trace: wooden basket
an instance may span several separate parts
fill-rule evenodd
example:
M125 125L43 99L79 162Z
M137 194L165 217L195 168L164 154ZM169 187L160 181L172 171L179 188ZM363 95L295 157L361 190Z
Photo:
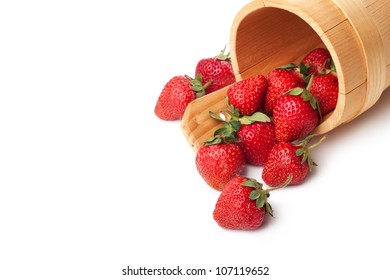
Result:
M237 80L241 80L257 74L265 74L278 66L298 61L311 50L317 47L325 47L330 51L337 70L339 82L339 91L338 102L335 110L327 115L315 130L315 134L323 134L344 123L351 121L375 104L385 89L390 86L390 0L384 0L278 0L266 1L257 0L249 3L240 10L234 20L231 28L230 43L230 50L232 57L232 64ZM209 110L217 113L226 107L226 95L227 87L193 101L188 107L182 119L181 128L186 138L195 151L202 145L205 140L212 136L213 132L220 124L209 117Z

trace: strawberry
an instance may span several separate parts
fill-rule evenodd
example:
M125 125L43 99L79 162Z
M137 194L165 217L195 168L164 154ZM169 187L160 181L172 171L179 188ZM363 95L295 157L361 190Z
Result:
M274 108L273 114L275 126L275 131L276 137L279 142L285 142L294 141L308 135L318 125L318 104L315 98L310 93L308 90L300 88L295 88L288 93L280 97L277 101Z
M309 89L311 93L318 101L320 109L322 116L333 110L336 106L338 98L338 80L337 76L332 73L327 74L321 74L314 76L310 89Z
M262 198L262 205L257 206L255 200L250 199L250 195L253 190L254 189L243 184L249 180L245 177L234 177L228 182L218 198L213 214L214 219L221 227L229 229L252 230L260 227L264 220L267 210L272 213L272 209L270 205L267 201L268 195L261 189L261 185L259 185L258 189Z
M229 87L227 91L227 96L230 104L237 108L242 115L251 115L257 111L262 107L264 96L267 86L267 82L266 78L262 75L258 75L236 82Z
M273 209L269 206L265 206L265 203L270 204L266 202L260 207L257 207L256 202L249 197L253 189L242 184L249 179L245 177L235 177L228 182L218 198L213 214L213 218L221 227L229 229L250 230L259 228L263 223L267 209ZM267 200L268 196L263 195L263 201Z
M237 143L245 155L246 161L250 164L260 166L264 165L266 159L271 148L276 144L275 129L274 125L270 118L265 114L261 112L256 112L249 116L242 116L236 108L232 105L230 103L228 109L221 111L230 116L229 122L210 111L210 116L219 121L223 122L224 126L214 132L214 137L209 140L209 141L214 143L222 141L222 140Z
M309 68L308 74L312 74L316 75L320 73L324 73L326 70L331 69L332 61L331 55L330 54L328 50L324 48L316 48L308 53L302 60L301 63L305 65L305 66Z
M181 119L188 104L199 96L203 95L205 90L209 84L202 85L202 78L198 75L194 80L187 76L175 76L168 81L163 88L156 103L154 110L156 116L163 120L174 120Z
M294 174L290 185L297 185L302 183L308 174L309 168L307 161L303 162L302 161L301 157L297 156L296 152L299 148L299 147L290 142L280 142L273 147L265 164L262 173L262 178L267 185L272 187L280 184L278 183L285 181L289 173L290 174Z
M268 86L265 94L265 98L263 108L264 112L268 114L272 114L275 103L278 98L282 95L295 87L299 87L303 88L305 87L305 83L303 79L297 72L286 69L276 69L270 72L269 72L267 76Z
M253 179L248 179L247 177L237 176L230 180L222 191L217 201L213 213L213 217L220 227L229 229L252 230L259 228L262 224L267 213L273 216L273 210L268 201L270 191L277 189L276 188L264 190L262 184ZM277 188L283 188L288 185L292 177L290 175L287 180Z
M225 143L209 144L207 143L201 146L197 152L195 161L197 169L202 178L206 181L206 183L215 189L222 190L227 182L232 178L240 173L244 166L245 162L245 156L237 144L231 143Z
M227 86L235 82L236 80L232 67L230 59L230 53L226 54L224 48L219 55L215 57L209 58L205 58L198 61L195 71L195 75L201 75L204 83L210 82L211 84L207 87L205 92L206 94L210 93Z
M313 136L310 135L298 144L294 144L291 142L280 142L275 145L270 152L262 172L262 178L267 185L273 187L278 186L287 180L288 176L292 173L292 179L289 183L289 185L298 185L303 183L308 174L316 164L313 161L309 153L310 150L321 143L326 138L324 137L318 142L308 147L308 144Z
M265 122L261 122L257 121L253 123L249 124L244 124L237 132L238 144L244 153L247 161L250 164L258 166L262 166L264 165L269 153L274 145L276 144L275 128L274 123L270 121Z

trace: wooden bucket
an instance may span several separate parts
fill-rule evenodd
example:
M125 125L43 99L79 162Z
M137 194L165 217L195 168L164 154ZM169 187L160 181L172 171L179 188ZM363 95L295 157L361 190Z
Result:
M337 106L334 111L326 115L315 131L316 134L323 134L344 123L351 121L375 104L385 89L390 86L390 0L384 0L278 0L266 1L256 0L249 3L240 10L236 16L231 27L230 46L233 67L237 80L241 80L257 74L266 74L276 67L291 62L298 62L311 50L317 47L326 47L330 52L334 61L338 75L339 83L339 93ZM213 132L220 124L209 117L209 110L217 113L226 107L226 95L227 87L196 100L189 105L182 119L181 128L188 141L196 152L205 140L212 136Z

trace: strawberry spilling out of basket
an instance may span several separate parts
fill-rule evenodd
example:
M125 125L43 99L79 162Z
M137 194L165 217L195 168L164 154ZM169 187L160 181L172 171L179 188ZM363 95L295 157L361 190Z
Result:
M202 59L197 63L195 71L195 79L187 75L178 75L169 80L165 85L156 103L154 111L157 117L163 120L178 120L182 118L186 108L190 102L209 93L213 92L229 85L236 81L230 60L230 53L225 54L225 49L223 49L218 56Z
M326 138L323 137L313 144L313 132L324 115L335 109L338 95L338 79L330 53L325 48L317 48L308 53L300 62L279 66L265 75L259 74L240 81L235 81L228 54L224 56L224 51L217 57L200 60L196 68L194 80L186 76L176 76L168 82L161 93L155 107L155 115L164 120L181 119L188 104L195 99L219 89L228 86L226 93L226 108L219 112L210 112L210 117L218 121L221 125L207 141L198 149L195 159L197 171L208 185L221 192L213 213L214 220L223 228L247 230L259 228L262 224L267 213L272 215L273 211L269 202L270 192L284 187L303 184L315 164L309 152ZM259 173L265 185L245 176L245 164L259 167Z

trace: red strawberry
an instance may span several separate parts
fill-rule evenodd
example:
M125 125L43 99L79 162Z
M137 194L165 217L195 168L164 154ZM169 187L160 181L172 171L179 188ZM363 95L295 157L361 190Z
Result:
M262 166L264 165L269 153L274 145L276 144L275 129L273 122L261 122L257 121L251 124L242 125L240 129L237 132L238 144L244 153L246 158L247 162L253 165Z
M297 156L296 152L300 147L296 146L290 142L280 142L274 146L270 153L266 163L263 169L262 178L267 185L272 187L280 185L280 182L284 182L289 174L294 174L290 185L302 184L307 175L309 170L308 162L303 162L301 157Z
M338 93L339 89L338 84L338 79L336 75L331 73L327 74L322 74L314 76L310 89L311 94L316 98L319 104L320 109L322 116L333 110L336 106L338 98Z
M324 73L326 70L331 69L332 59L330 54L328 50L323 48L316 48L308 53L302 60L302 64L303 64L310 68L308 74L310 74L311 73L315 75L319 73Z
M270 150L276 142L275 131L274 125L270 118L265 114L261 112L256 112L249 116L241 116L237 109L233 105L229 104L228 109L222 111L230 116L229 121L223 120L220 116L210 112L211 117L223 123L223 127L216 130L213 137L208 141L211 143L215 143L224 141L237 143L245 155L246 160L249 164L263 166Z
M238 175L243 168L245 163L245 156L237 144L218 143L220 144L205 145L201 146L197 153L195 161L196 161L196 166L199 173L208 185L218 190L222 190L227 182L233 177Z
M277 101L274 108L273 114L275 126L275 131L276 137L279 142L287 142L296 140L306 136L315 129L318 123L318 113L317 111L318 105L316 101L306 89L297 88L280 97Z
M267 86L267 81L265 77L261 75L257 75L235 83L228 88L227 92L227 96L230 104L237 108L242 115L251 115L257 111L262 107L264 96Z
M273 216L273 210L268 201L270 195L270 191L287 186L290 182L293 176L289 175L286 181L277 188L267 189L263 189L263 185L255 180L240 176L235 177L230 180L222 191L217 201L213 214L213 218L221 227L229 229L252 230L259 228L262 224L267 213Z
M205 91L206 94L210 93L227 86L235 82L236 80L232 67L230 60L230 54L224 55L225 50L224 48L218 56L210 58L206 58L202 59L197 63L195 71L195 75L201 75L203 79L203 83L211 82L210 86L207 87Z
M276 69L268 73L267 77L268 85L265 96L264 104L263 108L265 113L272 114L275 103L278 98L285 93L294 88L298 87L305 88L305 83L303 79L297 72L286 69Z
M309 150L320 144L325 138L324 136L319 142L308 147L308 144L313 136L309 136L300 143L296 145L290 142L281 142L276 144L271 151L265 164L262 173L262 178L267 185L273 187L280 185L287 180L290 174L292 174L292 179L289 183L289 185L298 185L304 182L304 181L312 167L316 165L313 161L309 153Z
M202 93L207 88L208 84L202 85L202 80L200 76L198 76L194 79L192 79L187 76L175 76L166 83L162 91L159 96L154 109L156 116L163 120L174 120L181 119L188 104L196 98L199 92L202 96Z
M244 177L235 177L228 182L218 198L215 208L213 212L213 217L220 226L224 228L230 229L251 230L259 228L263 222L267 209L272 215L272 209L267 200L269 193L261 189L262 185L257 183L257 187L251 187L246 185L255 185L256 182L248 183L248 178ZM257 191L252 197L258 196L259 200L263 200L257 207L256 201L250 198L252 192Z

